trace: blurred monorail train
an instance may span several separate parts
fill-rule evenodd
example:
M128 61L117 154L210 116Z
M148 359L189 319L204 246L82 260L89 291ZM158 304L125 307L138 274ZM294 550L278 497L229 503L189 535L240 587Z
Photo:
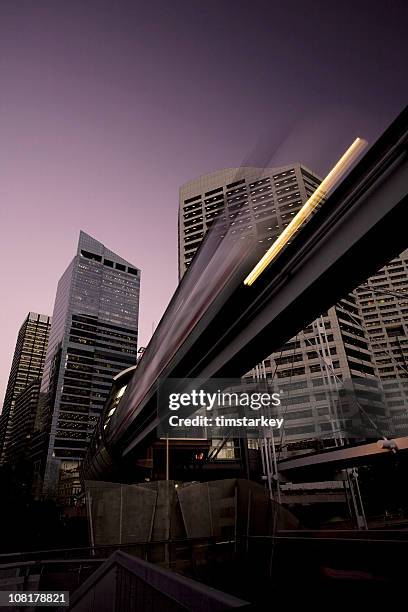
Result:
M189 384L188 379L238 378L281 346L295 334L406 247L406 233L403 221L406 215L406 156L408 136L408 110L405 110L394 122L333 192L324 191L324 203L306 217L307 201L292 222L300 215L305 218L279 249L279 256L262 267L263 272L255 282L246 282L264 260L265 253L274 249L284 236L286 229L273 243L260 222L246 237L234 231L231 219L219 217L208 231L137 365L117 375L82 467L82 478L87 479L119 479L136 481L151 474L151 448L158 440L157 428L166 416L165 395L159 393L170 380L181 381L179 391ZM200 456L208 441L192 441ZM393 235L393 241L383 241L383 235L388 232ZM344 175L344 155L338 163ZM322 184L329 178L334 179L332 170Z

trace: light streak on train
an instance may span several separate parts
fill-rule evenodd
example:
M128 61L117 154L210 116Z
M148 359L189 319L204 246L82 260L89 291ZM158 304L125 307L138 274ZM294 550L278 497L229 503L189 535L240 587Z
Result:
M355 161L367 145L367 141L358 137L347 150L325 178L319 186L305 203L292 220L256 265L244 281L244 285L251 286L272 261L281 251L301 226L310 216L321 202L329 193Z

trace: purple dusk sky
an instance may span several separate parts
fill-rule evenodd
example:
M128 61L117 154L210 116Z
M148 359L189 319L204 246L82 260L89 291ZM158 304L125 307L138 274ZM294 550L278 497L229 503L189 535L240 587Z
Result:
M145 346L177 284L177 218L179 185L195 177L220 168L241 165L252 151L270 151L271 164L300 161L323 174L358 134L372 142L408 101L406 1L326 1L223 0L81 1L2 0L0 4L0 170L2 298L1 305L0 397L4 393L18 329L29 310L51 314L57 281L73 256L81 228L142 269L140 343Z

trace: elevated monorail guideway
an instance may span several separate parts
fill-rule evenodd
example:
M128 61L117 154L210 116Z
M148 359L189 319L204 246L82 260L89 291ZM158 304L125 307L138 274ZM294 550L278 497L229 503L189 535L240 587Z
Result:
M177 289L135 371L117 408L103 433L99 424L99 447L116 462L132 455L155 439L158 422L157 393L162 380L170 378L238 378L292 337L407 246L408 158L408 112L407 108L365 154L336 189L332 191L251 284L243 282L253 271L271 244L266 236L257 235L243 240L234 239L231 232L216 223L207 235ZM91 465L96 452L94 443L93 453L88 453L85 465Z

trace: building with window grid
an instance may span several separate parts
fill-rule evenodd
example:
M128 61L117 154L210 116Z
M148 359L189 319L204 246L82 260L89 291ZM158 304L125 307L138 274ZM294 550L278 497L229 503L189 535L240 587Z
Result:
M390 415L390 419L396 435L406 435L408 430L408 249L393 259L366 282L356 290L356 294L359 310L370 340L370 345L378 377L381 379Z
M81 230L76 255L59 281L55 301L53 319L41 386L40 397L31 451L34 468L34 490L37 495L56 496L60 482L65 484L70 479L60 472L71 474L77 470L89 444L90 437L110 391L113 377L119 372L136 363L137 353L138 321L140 282L140 270ZM70 497L65 489L64 496Z
M12 434L16 400L21 393L34 381L42 377L51 323L51 318L46 315L29 312L19 331L4 400L2 412L0 416L0 464L6 462L9 454L10 446L13 440ZM16 425L14 422L14 432Z
M26 464L27 476L29 471L27 463L30 460L29 455L30 444L33 432L38 403L40 390L41 379L39 378L32 381L17 397L15 403L10 435L10 443L7 449L6 458L7 463L16 465L23 461Z
M179 278L182 277L208 228L217 220L220 226L233 226L232 233L240 237L254 233L267 234L270 240L279 235L288 224L291 219L320 183L320 179L304 166L298 164L274 169L245 168L221 170L198 178L183 185L180 190L179 225Z

